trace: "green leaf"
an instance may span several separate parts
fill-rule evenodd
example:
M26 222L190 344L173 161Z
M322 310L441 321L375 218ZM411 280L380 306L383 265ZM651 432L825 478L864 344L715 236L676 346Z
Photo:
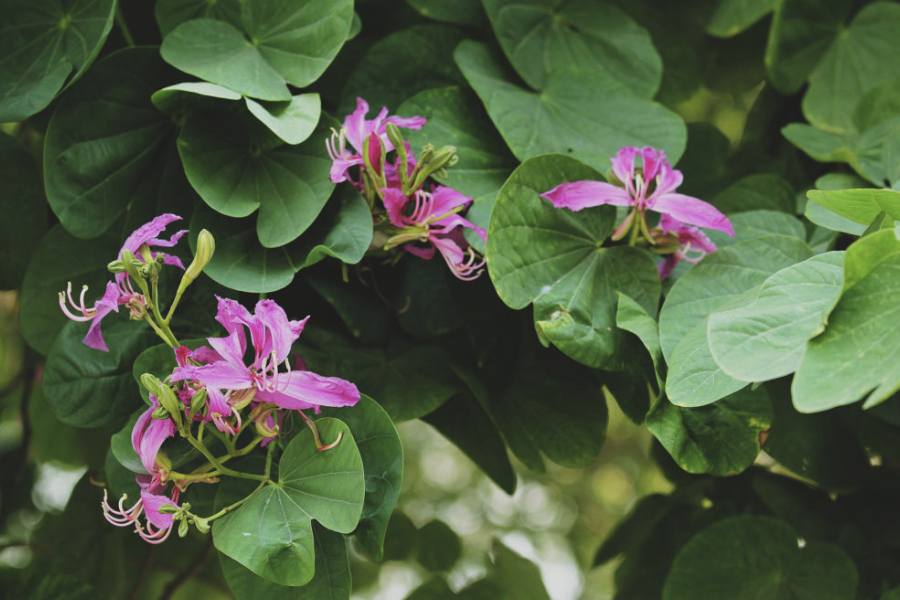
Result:
M207 18L217 19L229 22L236 26L240 26L241 8L241 2L237 0L217 0L213 3L206 0L157 0L154 11L160 31L164 36L180 24L188 20Z
M662 72L662 62L647 31L614 5L583 0L575 0L561 4L552 0L484 0L483 4L499 42L516 71L531 88L542 91L554 71L576 64L587 73L616 81L639 97L652 98L659 88Z
M30 442L35 460L42 463L53 461L76 467L87 466L91 468L97 468L103 465L108 442L100 431L95 435L85 436L84 431L61 422L54 417L44 397L41 387L36 387L28 400L28 415L31 425L31 437Z
M502 139L487 116L478 105L477 98L470 90L457 87L424 90L403 103L396 112L401 115L419 115L428 119L427 125L421 130L404 130L404 136L416 152L429 142L436 146L451 145L457 149L459 160L452 168L447 170L448 177L440 182L462 193L474 197L474 202L466 214L466 218L476 225L487 229L492 208L499 190L518 163L512 156ZM467 240L483 253L484 244L479 235L468 235Z
M344 282L339 273L330 273L331 277L316 275L307 275L305 280L336 312L354 338L365 344L376 345L385 343L389 336L392 323L391 307L369 286L354 278Z
M142 406L138 410L134 411L129 419L120 430L111 436L110 443L110 450L115 460L122 466L132 473L141 474L146 474L147 472L132 444L131 437L134 426L142 413L146 411L146 407Z
M770 517L758 516L738 516L723 520L708 527L692 538L675 559L665 583L662 600L694 600L698 598L740 598L750 600L851 600L856 597L857 573L853 562L838 546L809 540L802 547L797 543L798 535L787 523Z
M346 542L342 535L328 530L313 522L315 563L315 574L309 582L299 587L280 585L257 575L252 571L224 554L219 554L222 570L229 587L238 600L254 600L261 597L271 600L349 600L351 593L351 576Z
M439 346L394 344L384 348L367 348L349 342L337 335L321 329L307 328L300 341L301 353L311 370L322 375L342 377L353 381L363 393L379 399L379 403L396 423L420 417L434 410L458 392L459 384L449 367L450 362L445 352Z
M637 336L648 350L656 372L658 389L662 390L664 386L664 377L666 366L663 360L659 338L658 323L643 307L631 298L624 294L618 292L618 299L616 317L616 326Z
M172 82L172 73L159 58L154 48L145 47L121 50L99 61L61 100L47 128L44 151L45 187L50 206L65 228L77 238L94 238L108 230L125 211L136 195L154 187L152 182L162 180L161 171L175 131L173 122L153 106L150 94Z
M319 94L314 93L295 95L288 101L262 104L249 98L245 98L246 104L251 113L255 116L283 141L293 145L301 143L312 134L319 120L321 109L321 102Z
M241 94L227 88L208 82L186 82L168 86L153 93L150 100L158 109L171 115L178 115L180 110L186 105L202 102L202 98L222 99L236 101L242 98Z
M248 501L237 509L214 522L213 539L217 549L261 577L279 585L299 586L311 581L314 573L314 551L312 518L330 530L348 534L356 527L363 507L365 488L362 460L348 426L335 419L320 419L317 424L322 440L328 443L336 439L340 431L344 434L338 446L326 451L317 451L310 430L301 431L287 446L279 463L279 482L267 484L253 494ZM219 493L229 495L225 486ZM224 498L217 505L227 503Z
M711 355L707 340L707 326L709 314L731 302L731 309L752 301L756 294L752 289L761 284L774 272L810 257L812 252L803 241L792 237L773 235L742 242L717 251L707 256L678 280L669 293L660 315L660 343L669 368L667 392L672 402L680 406L701 406L713 402L738 390L746 384L724 374Z
M424 17L438 21L461 25L478 26L482 25L485 20L483 8L478 0L458 0L451 5L443 0L406 0L410 6Z
M842 25L849 12L851 3L847 0L783 0L776 5L766 50L765 61L769 79L777 89L784 93L796 92L816 68L841 31Z
M388 414L372 399L364 395L355 406L338 408L322 407L321 414L326 417L339 417L352 431L362 459L365 478L365 500L359 523L354 532L361 545L373 560L380 561L383 557L383 546L386 529L399 494L403 470L403 452L399 436Z
M768 430L772 422L772 405L764 387L753 391L744 389L728 396L711 405L688 408L674 405L664 397L659 399L647 416L647 427L666 449L682 469L693 474L706 473L721 477L732 475L743 471L753 464L760 450L759 432Z
M48 406L61 422L80 427L96 427L117 422L126 417L141 403L132 382L132 365L142 350L155 342L156 336L146 325L129 321L124 315L109 314L102 324L103 335L111 352L103 352L86 346L82 341L87 329L87 324L73 322L66 325L50 350L43 376L43 389Z
M707 335L712 356L727 375L742 381L765 381L790 374L797 368L807 341L824 331L826 319L839 298L844 278L844 252L830 252L778 271L763 283L754 299L748 304L736 309L715 311L709 318Z
M742 242L771 235L779 235L793 237L799 240L805 240L808 235L802 221L794 216L783 211L759 210L737 213L729 217L736 234L732 237L725 233L715 230L706 231L709 238L721 249Z
M463 317L452 295L447 266L443 261L437 260L426 261L410 255L401 267L400 279L392 293L394 313L398 323L403 330L416 337L422 338L438 336L451 331L463 324Z
M241 3L240 25L209 18L194 19L183 22L165 35L160 51L162 58L177 68L207 81L219 84L251 97L266 100L291 100L286 83L302 88L315 81L323 73L347 38L353 18L353 4L351 0L339 0L325 4L307 0L249 0ZM226 12L222 16L232 16Z
M47 355L54 340L69 321L60 309L57 294L66 291L68 281L73 284L73 294L76 300L83 285L90 286L84 302L89 306L102 296L106 283L113 278L107 269L107 264L117 256L120 246L118 236L110 234L90 241L75 238L58 223L43 236L28 266L22 288L20 321L22 335L28 344L43 355Z
M782 134L793 144L814 159L820 162L845 162L857 168L858 162L853 149L854 138L849 135L841 135L822 130L806 124L792 123L782 128Z
M521 160L550 152L566 153L604 172L609 166L608 160L623 146L652 146L665 151L671 162L676 163L686 145L686 128L680 118L659 104L634 95L619 83L601 75L569 66L555 70L549 76L540 95L519 86L499 55L484 44L467 40L457 47L455 59L466 78L483 102L492 121L516 157Z
M900 385L900 369L893 358L900 349L900 333L893 294L900 292L900 246L894 230L885 230L863 238L852 245L846 254L844 292L828 319L829 323L824 333L809 342L794 379L792 389L795 407L802 412L815 412L855 402L867 395L865 407L873 406L889 398Z
M719 37L731 37L748 28L773 10L779 4L777 0L723 0L716 8L712 15L706 29L709 34Z
M892 80L883 83L870 90L859 102L854 111L854 123L858 131L866 132L881 123L895 117L900 116L900 80Z
M461 450L489 477L508 494L512 495L515 491L517 482L516 475L510 462L506 448L500 433L488 414L470 391L455 396L432 412L422 418Z
M38 243L48 227L48 217L40 173L36 162L23 145L10 136L0 133L0 162L4 167L0 174L0 211L3 215L0 225L0 237L4 242L0 250L0 289L9 290L21 287L29 260L39 247Z
M852 221L862 226L858 233L852 232L858 235L882 212L895 219L900 219L900 192L889 190L863 189L852 189L848 190L810 190L807 194L810 201L845 219Z
M599 368L614 363L623 336L615 329L616 293L621 292L638 301L649 314L654 314L660 291L659 277L652 260L644 251L629 247L600 247L613 228L614 210L610 207L599 207L576 212L556 208L538 195L565 181L594 180L602 179L596 172L571 158L559 155L547 155L527 160L513 174L501 190L493 210L488 236L487 255L490 276L499 295L508 306L519 309L535 302L535 320L539 333L573 358L589 366Z
M13 0L4 3L4 17L0 32L0 122L20 122L44 109L66 84L78 79L89 67L99 52L112 27L116 3L114 0Z
M459 536L444 522L437 519L430 521L420 528L417 537L417 561L429 571L436 572L449 571L460 557L462 548Z
M897 165L897 156L900 151L900 146L897 141L900 134L900 117L894 117L874 126L859 137L854 147L855 155L855 162L851 164L860 174L873 183L879 186L896 186L900 181L900 169Z
M286 145L259 122L223 111L206 111L191 115L178 137L178 147L189 181L207 204L218 212L231 217L246 217L259 208L256 232L263 247L275 248L293 241L309 227L321 211L334 188L328 177L331 165L324 142L327 123L323 123L308 142L296 146Z
M492 545L492 550L494 563L488 574L488 578L491 582L496 584L497 589L502 595L503 600L551 600L541 577L541 572L538 566L511 550L495 538Z
M391 113L403 116L414 116L399 111L398 107L405 101L421 91L463 84L464 80L453 61L453 50L465 37L462 31L454 27L435 24L419 24L390 34L371 46L347 77L341 96L342 100L336 114L348 114L355 110L357 97L365 98L374 112L385 106ZM443 145L440 141L436 141L435 146Z
M900 39L895 35L900 23L900 6L886 2L876 2L862 8L855 16L851 25L838 36L810 76L809 85L802 104L804 115L810 123L822 129L838 133L844 133L854 130L853 112L857 104L869 90L884 82L900 78L900 65L891 58L900 52ZM818 11L820 3L815 3Z
M782 177L772 174L756 174L742 178L718 194L710 202L724 213L730 214L756 210L780 211L794 215L796 206L794 190L790 183Z

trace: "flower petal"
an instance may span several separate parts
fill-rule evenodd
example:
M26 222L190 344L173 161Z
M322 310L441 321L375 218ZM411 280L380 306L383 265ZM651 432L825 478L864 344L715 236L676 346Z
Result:
M550 200L557 207L563 207L575 211L590 207L605 205L620 206L625 207L634 205L634 200L625 189L604 182L594 181L580 181L569 183L564 183L539 196Z
M390 220L393 225L402 228L410 224L404 213L406 206L409 202L409 198L398 189L386 188L382 190L384 197L384 204Z
M734 229L728 218L711 204L696 198L680 194L666 194L655 199L650 209L663 214L667 214L684 223L706 228L720 230L734 237Z
M114 281L107 282L107 287L103 297L95 303L94 308L96 314L92 319L87 333L83 340L84 344L94 349L109 352L108 348L102 336L100 325L103 318L112 311L118 312L118 302L120 295L120 290Z
M141 245L152 240L164 230L168 224L181 219L181 217L170 213L166 213L155 218L151 221L143 225L136 230L127 238L120 251L119 258L122 256L122 251L127 250L135 254Z
M351 406L357 403L360 397L357 387L352 383L340 378L322 376L309 371L293 371L277 375L275 379L275 391L263 390L258 391L255 398L261 401L271 402L282 408L291 409L305 409L317 406L330 406L334 407Z

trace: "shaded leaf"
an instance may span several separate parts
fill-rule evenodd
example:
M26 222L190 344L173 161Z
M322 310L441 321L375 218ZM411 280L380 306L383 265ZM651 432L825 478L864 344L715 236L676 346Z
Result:
M0 238L5 242L0 249L0 289L8 290L22 287L29 259L38 249L40 240L48 226L48 217L40 173L35 160L28 153L25 147L7 134L0 134L0 162L4 167L0 174L0 211L5 216L0 223Z

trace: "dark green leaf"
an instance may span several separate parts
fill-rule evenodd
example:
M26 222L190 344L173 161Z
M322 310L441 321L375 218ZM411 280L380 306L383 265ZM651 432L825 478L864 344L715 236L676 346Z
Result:
M56 461L76 467L87 466L95 468L102 466L107 448L107 441L101 431L87 437L82 430L62 422L55 418L43 396L42 389L37 386L28 400L28 415L31 425L31 438L30 442L34 455L34 459L40 462Z
M434 572L449 571L460 557L462 548L460 538L445 522L433 519L420 528L417 537L417 561L428 570Z
M727 519L710 526L692 538L676 558L667 578L663 593L663 600L695 600L699 598L743 598L751 600L854 600L857 581L856 568L848 556L835 545L811 541L800 547L797 534L787 523L770 517L754 516L740 516Z
M112 0L12 0L3 4L4 18L0 33L0 122L22 121L44 109L53 99L67 81L71 83L85 72L99 52L112 26L116 2Z
M25 147L10 136L0 133L0 162L3 166L0 176L0 213L4 214L0 226L0 237L3 241L0 251L0 289L8 290L22 287L29 259L37 251L40 239L47 228L47 209L39 169L33 157L29 155Z
M707 32L718 37L731 37L746 29L773 10L778 4L778 0L723 0L716 8L707 26Z
M164 36L180 24L189 20L201 18L211 18L226 21L236 26L240 25L241 2L237 0L217 0L213 3L206 0L158 0L155 6L154 13L161 32Z
M715 196L710 202L720 210L727 214L756 210L782 211L791 214L795 214L796 204L794 190L788 181L778 175L768 174L757 174L742 178Z
M154 107L149 98L153 92L171 83L173 73L159 58L154 48L126 48L98 62L61 101L48 126L44 150L45 185L50 206L65 228L77 238L94 238L108 230L127 208L136 195L149 192L154 182L162 179L160 174L175 131L172 121Z
M503 58L484 44L467 40L460 44L455 53L456 62L484 104L491 119L516 157L520 160L551 152L567 153L604 172L609 166L608 160L623 146L652 146L665 151L670 161L676 162L684 150L686 139L685 125L678 116L658 104L634 95L619 83L601 75L569 66L555 70L549 76L542 92L538 94L520 87L503 63Z
M461 25L479 26L485 22L484 12L480 2L476 0L458 0L451 5L443 0L407 0L407 3L423 16L430 19L438 21Z
M451 331L462 325L463 317L452 295L446 264L440 260L425 261L410 255L404 262L400 279L394 291L394 311L398 322L403 330L417 337L434 337Z
M494 559L493 567L489 572L488 578L501 592L503 600L551 600L542 579L539 567L508 548L495 538L492 548Z

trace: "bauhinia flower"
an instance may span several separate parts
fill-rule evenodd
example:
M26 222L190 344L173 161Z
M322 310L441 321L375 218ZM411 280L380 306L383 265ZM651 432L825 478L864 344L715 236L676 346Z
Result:
M115 507L109 504L106 490L104 490L104 498L101 504L105 517L111 524L122 527L134 526L141 538L152 544L160 544L168 538L174 526L173 514L169 512L164 513L160 510L165 504L178 509L177 503L180 491L177 487L173 487L171 498L165 495L166 484L161 483L156 479L149 476L138 475L137 480L141 491L139 500L129 508L125 508L125 503L128 499L128 495L124 493ZM146 525L141 525L141 515L145 517Z
M663 152L650 147L623 147L611 161L614 175L624 187L600 181L581 181L562 184L541 195L551 201L555 206L568 208L575 211L594 206L607 205L634 208L613 236L613 239L621 239L631 228L639 225L637 218L644 219L648 210L672 217L685 224L723 231L733 236L735 231L727 217L709 203L693 197L674 192L684 179L680 170L672 169ZM642 167L636 167L635 161L639 156L642 160Z
M399 189L383 188L384 204L390 221L399 231L387 241L385 250L403 244L403 249L428 261L439 251L455 276L463 280L473 280L481 274L485 261L476 254L464 237L464 229L471 229L486 241L486 232L460 215L471 203L473 199L445 186L437 186L431 193L419 189L410 197L406 196ZM414 245L417 243L428 244L424 247Z
M366 138L375 133L377 144L373 143L370 153L386 154L395 148L385 133L385 127L388 122L400 127L418 130L426 123L426 119L418 116L406 118L395 116L388 117L388 109L384 106L374 120L369 120L365 118L369 110L369 104L361 98L357 98L357 109L346 117L340 132L334 132L330 140L326 142L329 154L333 161L330 178L334 184L348 180L347 172L349 168L366 164L362 155ZM377 159L371 161L376 164Z
M676 189L683 181L682 172L672 169L663 152L650 147L623 147L611 161L614 183L594 181L581 181L562 184L541 195L555 205L577 211L590 207L608 205L632 209L613 234L612 240L623 239L630 231L632 244L639 240L649 245L650 250L668 257L658 266L661 278L668 277L678 262L683 259L695 263L717 248L697 227L720 230L734 237L734 229L728 218L712 205L698 198L676 193ZM661 214L659 224L651 230L647 223L648 210ZM641 166L636 165L636 158L641 158Z
M190 381L204 385L211 397L221 393L225 407L217 407L217 411L232 410L237 402L245 406L249 401L270 403L285 409L316 409L320 406L352 406L359 401L360 395L355 385L343 379L323 376L304 370L291 370L288 361L291 346L301 333L308 317L300 321L290 321L281 307L272 300L263 300L257 303L253 314L234 300L218 298L218 310L216 318L225 328L229 336L218 338L208 338L210 348L203 347L191 355L194 360L203 359L209 364L186 364L175 369L170 381ZM251 346L249 365L243 357L248 349L245 328L249 330Z
M127 305L133 318L142 319L146 310L146 298L134 289L128 272L120 272L115 274L115 281L108 282L104 296L89 309L85 303L85 295L88 288L84 286L77 303L73 300L71 281L68 285L66 292L59 292L59 305L66 316L75 321L92 321L83 343L96 350L109 351L100 328L101 320L112 311L118 312L118 306ZM164 264L174 265L184 269L180 260L175 256L151 251L155 247L173 247L188 230L178 231L168 240L158 238L168 224L182 218L173 214L163 214L140 227L128 237L118 254L118 261L123 260L123 254L127 251L141 262L160 260ZM74 311L67 306L67 301Z
M146 471L158 481L165 477L157 464L157 458L161 446L165 440L173 436L176 430L174 422L170 418L160 419L153 418L154 412L161 408L158 399L150 393L151 406L138 418L132 431L132 445Z

